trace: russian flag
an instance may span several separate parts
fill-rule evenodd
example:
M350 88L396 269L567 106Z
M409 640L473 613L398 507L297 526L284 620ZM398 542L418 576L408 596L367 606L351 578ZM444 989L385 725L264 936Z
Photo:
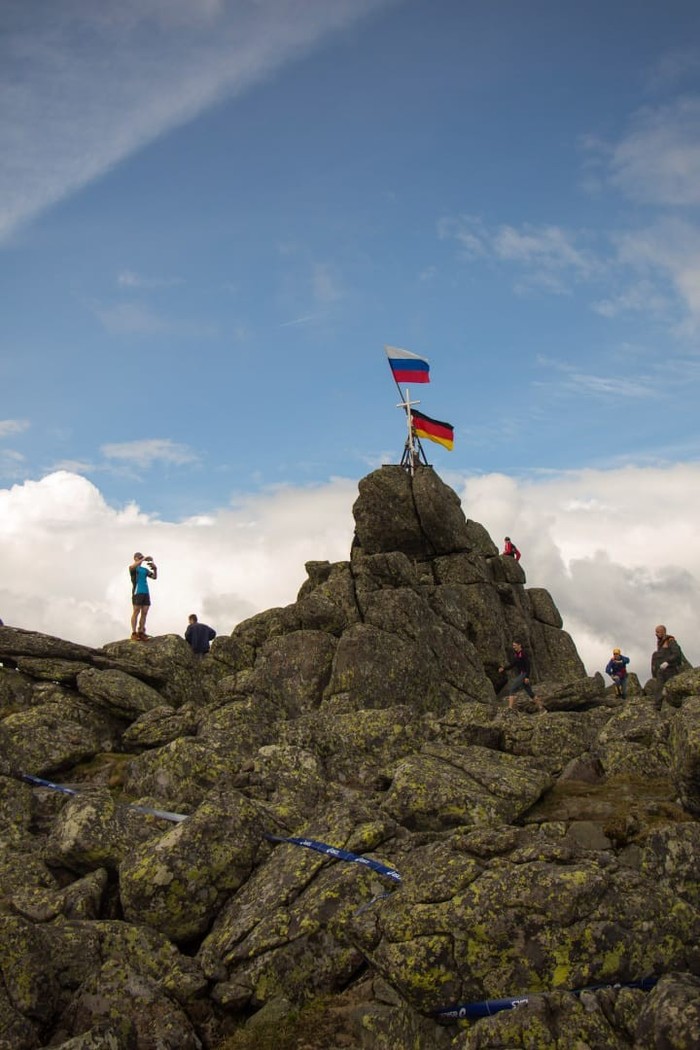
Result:
M454 428L448 423L438 421L412 408L411 413L411 423L415 435L420 438L426 438L442 445L449 450L453 450L454 440Z
M391 346L384 346L394 378L397 383L428 383L430 366L427 360L411 352Z

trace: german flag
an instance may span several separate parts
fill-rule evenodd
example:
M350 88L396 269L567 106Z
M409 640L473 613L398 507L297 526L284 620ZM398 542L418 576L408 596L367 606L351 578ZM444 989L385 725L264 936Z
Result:
M449 450L453 450L454 440L454 429L449 423L438 421L412 408L411 413L411 421L414 434L420 438L425 438L440 444Z

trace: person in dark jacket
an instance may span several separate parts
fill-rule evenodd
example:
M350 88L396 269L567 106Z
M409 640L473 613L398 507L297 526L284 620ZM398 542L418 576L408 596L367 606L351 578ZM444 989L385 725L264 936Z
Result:
M679 644L674 636L668 634L665 625L658 625L655 629L657 647L651 658L651 676L664 684L671 678L690 666L683 654Z
M605 669L605 673L611 677L615 686L616 694L623 699L626 699L627 689L627 666L630 662L628 657L622 655L619 647L612 650L612 656Z
M508 685L508 707L512 710L516 708L516 693L522 689L531 698L542 714L546 710L541 699L534 694L530 682L530 660L521 643L513 640L512 647L514 655L512 661L498 668L500 673L514 667L517 672L516 676Z
M191 647L195 655L202 657L210 651L210 643L216 636L216 631L207 625L199 622L196 614L190 614L188 627L185 632L185 640Z

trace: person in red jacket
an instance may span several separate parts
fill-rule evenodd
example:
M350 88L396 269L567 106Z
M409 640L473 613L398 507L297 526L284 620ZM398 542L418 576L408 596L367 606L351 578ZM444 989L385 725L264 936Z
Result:
M521 559L521 554L515 544L511 541L510 537L506 536L504 542L504 546L503 555L506 556L512 557L517 561Z

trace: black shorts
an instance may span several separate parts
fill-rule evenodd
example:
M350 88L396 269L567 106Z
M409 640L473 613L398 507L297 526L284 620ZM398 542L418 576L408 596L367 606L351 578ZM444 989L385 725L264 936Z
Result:
M138 607L150 606L150 594L137 593L139 594L133 594L132 598L132 602L133 606Z

